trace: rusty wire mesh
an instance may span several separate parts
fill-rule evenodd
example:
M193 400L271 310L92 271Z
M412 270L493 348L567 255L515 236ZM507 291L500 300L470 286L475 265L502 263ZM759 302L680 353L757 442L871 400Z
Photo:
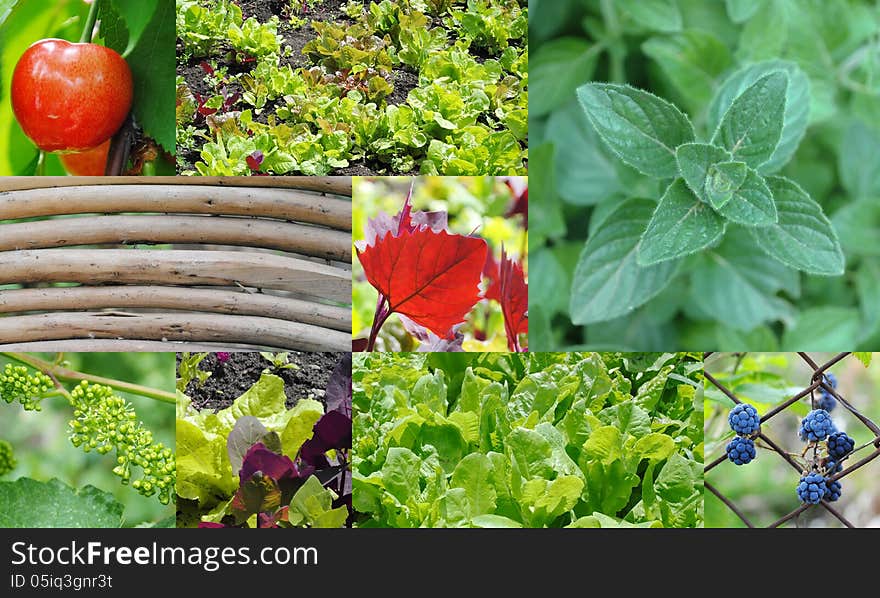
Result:
M840 480L880 457L880 426L854 408L850 403L825 381L823 374L829 368L851 355L851 353L841 353L820 366L806 353L800 351L799 356L813 371L810 386L792 396L764 414L759 421L763 424L806 396L810 395L812 407L816 408L816 397L814 391L823 388L828 392L853 416L873 434L873 439L839 461L845 466L843 470L831 476L825 476L828 482ZM846 527L856 527L830 502L824 499L818 505L803 504L767 526L771 528L780 527L795 519L804 512L813 507L824 509ZM779 444L765 434L762 428L754 439L761 439L763 444L785 461L802 476L804 470ZM737 504L706 480L705 488L711 492L729 508L748 528L756 527ZM709 373L704 371L706 380L737 404L742 402L733 392ZM735 467L724 454L705 466L704 474L725 463L729 463L731 467ZM849 463L860 449L871 447L875 449L859 460ZM713 353L704 353L704 361Z

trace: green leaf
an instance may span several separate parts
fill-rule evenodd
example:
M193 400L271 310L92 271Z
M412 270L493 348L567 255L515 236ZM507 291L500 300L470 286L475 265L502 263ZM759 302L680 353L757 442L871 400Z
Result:
M218 497L231 496L239 484L234 477L226 448L226 438L203 430L187 420L178 419L176 426L177 468L177 493L181 498L198 500L202 505L210 506L216 503Z
M717 242L724 233L724 221L707 205L699 200L688 188L683 179L676 179L667 189L660 201L640 241L638 252L638 265L648 266L694 253Z
M844 188L855 198L872 198L875 202L880 196L880 134L859 121L854 121L847 129L842 139L838 156L838 167Z
M381 470L384 486L387 491L399 501L403 503L419 495L419 468L420 458L408 449L400 447L392 447L388 449L384 465Z
M529 67L532 92L529 98L529 117L538 117L549 113L574 98L576 88L584 82L591 80L594 70L599 46L592 46L583 39L564 37L542 44L529 62Z
M852 201L840 206L831 218L833 227L839 238L846 255L857 256L880 256L880 204L875 197L867 197Z
M550 317L559 312L564 312L567 307L567 293L561 293L560 289L569 289L567 274L553 252L547 248L540 248L533 251L529 257L529 280L530 284L529 303L542 306Z
M705 253L693 271L692 280L691 300L704 312L712 315L731 328L741 331L749 331L762 323L785 318L793 312L792 307L774 294L781 290L797 290L799 280L797 271L773 260L768 260L762 250L756 246L751 236L741 226L729 230L720 246Z
M713 137L712 143L724 146L736 159L756 168L770 159L780 139L783 127L788 77L784 72L779 71L764 76L742 92L733 102L722 119Z
M176 53L175 3L169 0L163 0L158 3L148 24L136 44L131 50L127 58L134 80L134 114L146 134L154 139L167 151L174 154L176 150L176 122L175 118L176 94L175 77Z
M586 324L609 320L629 313L655 296L667 286L676 273L678 264L670 261L647 267L639 266L636 261L639 239L644 231L654 207L652 202L644 200L627 200L611 213L597 232L587 240L574 272L569 310L574 324Z
M727 46L714 36L701 30L689 30L677 35L652 37L642 44L642 51L656 62L677 93L675 98L692 114L698 114L711 99L716 86L715 79L730 65L731 56Z
M778 212L778 223L768 228L753 231L755 242L769 255L789 266L812 274L834 276L843 274L845 269L845 258L833 228L819 205L793 181L782 177L768 177L767 181L775 199Z
M872 352L854 352L855 357L860 360L865 367L869 367L872 359Z
M123 505L116 501L113 495L88 485L78 489L73 488L54 478L47 482L42 482L27 478L20 478L13 482L0 482L0 528L121 528L123 521Z
M559 196L567 202L577 205L584 205L597 203L623 190L613 163L603 151L602 144L595 130L590 124L588 117L577 102L572 102L564 108L552 114L547 123L546 136L555 145L555 180Z
M742 183L733 194L730 200L718 207L718 212L728 220L750 227L767 227L776 223L778 219L777 207L774 201L774 196L763 178L756 171L749 168Z
M675 443L671 437L660 433L650 433L637 441L633 449L642 459L648 459L651 461L661 461L669 457L675 451Z
M679 454L675 453L669 459L658 474L655 485L658 495L667 501L677 502L687 498L694 492L696 480L689 462Z
M493 468L490 460L486 455L479 453L473 453L464 457L453 472L451 480L451 487L464 489L470 508L470 518L479 515L489 514L495 512L497 494L489 479Z
M128 32L128 44L122 53L125 55L133 49L140 40L153 15L159 7L159 3L163 3L167 6L171 4L170 0L138 0L136 3L129 0L111 0L116 10L124 21Z
M471 523L475 526L481 528L523 528L522 524L509 518L503 516L491 514L484 515L479 515L471 519Z
M730 162L730 154L722 148L708 144L690 143L679 146L676 150L676 159L682 176L690 189L703 201L718 209L733 197L733 193L742 185L747 173L747 166L740 162Z
M788 86L786 91L783 128L772 157L758 168L759 173L765 174L777 171L790 160L804 135L809 120L810 102L810 83L806 75L794 62L779 60L770 60L748 66L735 72L722 83L710 105L707 114L707 125L710 131L716 129L735 99L762 77L775 72L785 72L788 77Z
M645 174L658 178L668 178L677 176L678 170L675 160L675 148L694 139L693 127L688 118L672 104L652 94L626 85L591 83L578 88L579 100L590 121L607 145L624 161Z
M789 35L789 16L787 8L791 0L766 0L743 26L736 52L737 57L742 64L777 57L783 54Z
M682 17L675 0L618 0L617 4L638 23L647 28L667 32L672 32L680 30L682 26Z
M832 306L827 306L803 310L798 317L782 336L782 351L820 351L839 352L851 350L857 344L863 330L860 316L856 309Z
M761 6L767 0L725 0L727 12L730 19L736 23L741 23L749 19Z
M605 465L609 465L613 462L621 457L622 445L621 433L616 426L604 426L594 430L584 445L584 454L589 459L597 460Z
M530 233L533 243L540 247L545 239L557 239L565 236L566 226L561 210L555 182L555 147L550 143L545 143L537 147L530 149L531 178L534 183L532 187L532 212L530 216Z

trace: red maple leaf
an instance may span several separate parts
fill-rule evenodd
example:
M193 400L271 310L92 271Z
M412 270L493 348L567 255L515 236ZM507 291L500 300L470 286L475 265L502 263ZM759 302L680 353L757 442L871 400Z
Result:
M513 203L504 216L508 217L519 214L523 216L524 226L528 231L528 189L527 184L523 185L521 181L518 177L511 177L504 182L511 191L514 197Z
M448 233L442 230L437 232L428 227L410 229L407 209L401 220L397 236L390 230L365 249L357 249L357 254L368 280L380 293L380 307L375 317L382 322L392 313L402 314L442 338L451 338L453 326L461 322L480 298L479 283L488 247L483 239ZM374 321L374 330L382 324Z
M520 263L508 258L502 245L502 253L500 265L500 289L501 303L509 349L517 352L521 351L518 335L528 333L528 287L525 281L523 269Z

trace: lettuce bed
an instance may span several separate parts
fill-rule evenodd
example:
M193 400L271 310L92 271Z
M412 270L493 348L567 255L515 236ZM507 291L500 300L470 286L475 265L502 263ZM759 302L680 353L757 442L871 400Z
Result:
M177 136L179 172L183 174L228 175L266 174L347 175L406 173L457 175L526 174L528 117L528 10L526 0L405 0L372 2L329 0L178 0Z
M354 446L352 459L355 526L366 527L696 527L703 525L701 357L697 354L543 353L521 354L384 354L355 354L353 370Z

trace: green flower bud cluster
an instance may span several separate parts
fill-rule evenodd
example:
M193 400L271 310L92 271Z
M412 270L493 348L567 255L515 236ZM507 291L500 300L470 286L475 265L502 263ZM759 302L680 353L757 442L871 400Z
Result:
M16 467L17 463L14 457L14 453L12 445L8 442L4 440L0 440L0 476L7 474Z
M11 364L7 364L0 374L0 397L8 403L19 402L25 410L41 411L42 407L40 403L44 395L54 390L54 384L51 378L41 372L30 374L28 368L24 366L15 366Z
M132 487L145 496L157 495L161 504L169 504L174 492L176 479L176 466L174 452L160 443L153 443L153 435L137 418L132 406L123 399L115 395L112 388L83 381L70 392L71 402L74 408L74 419L69 423L71 443L87 452L95 451L102 455L115 450L117 464L112 471L126 484L131 483ZM132 470L135 466L142 469L141 478L132 481Z

